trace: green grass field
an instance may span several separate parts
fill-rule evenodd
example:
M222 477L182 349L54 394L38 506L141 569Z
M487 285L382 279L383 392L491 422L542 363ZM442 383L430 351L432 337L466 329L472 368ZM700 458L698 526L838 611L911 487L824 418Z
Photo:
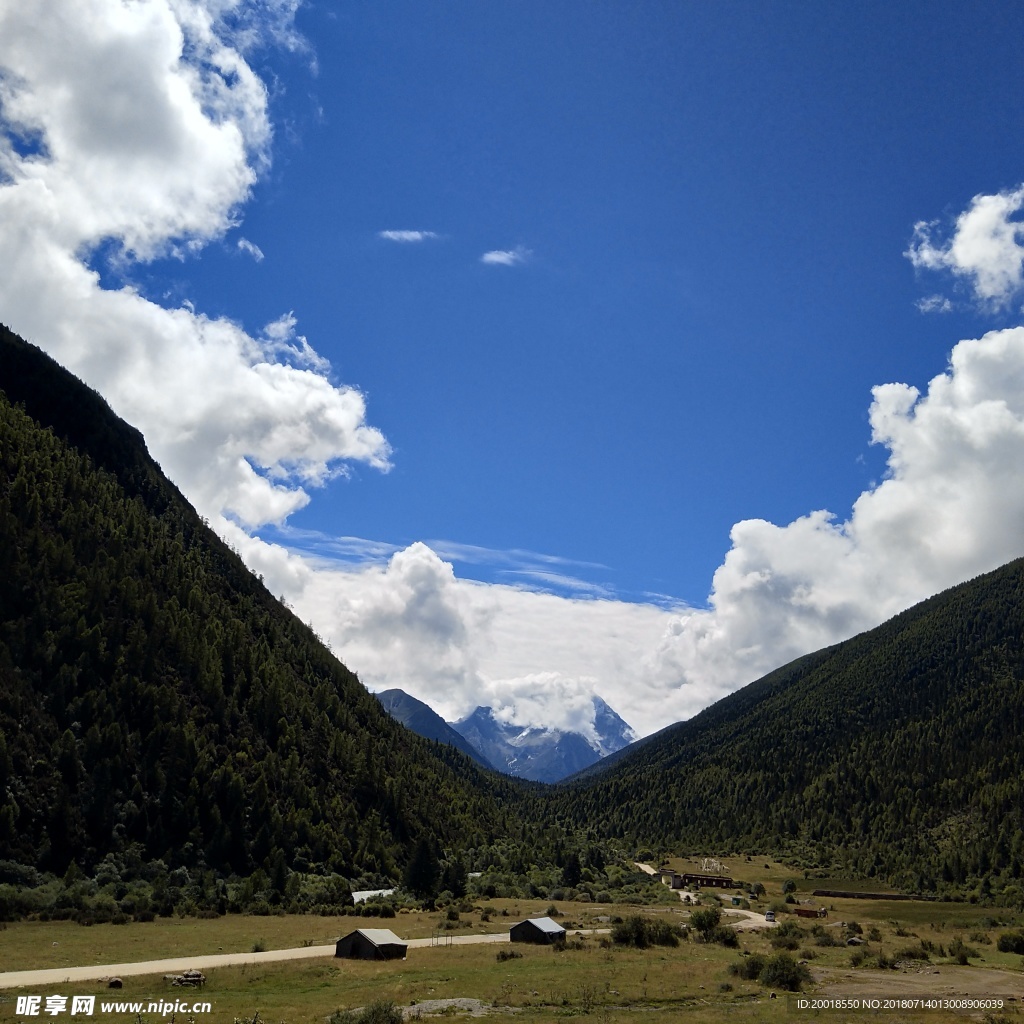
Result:
M784 992L775 999L757 982L739 980L728 969L742 960L742 951L694 941L642 950L611 947L597 935L570 942L567 950L517 945L523 957L499 963L496 954L504 945L437 946L411 949L405 962L363 962L323 958L210 970L204 990L174 989L159 976L128 976L121 992L108 992L99 981L0 992L0 1021L16 1021L16 995L97 995L96 1019L138 1024L158 1024L171 1018L157 1013L100 1013L99 1002L111 996L121 1001L208 1000L213 1013L196 1017L197 1024L258 1019L265 1024L322 1024L337 1009L354 1009L384 998L412 1011L426 999L477 998L491 1008L491 1013L534 1024L581 1016L606 1024L752 1022L799 1020L902 1022L983 1019L937 1011L850 1013L798 1011ZM23 922L0 929L0 969L8 970L129 962L172 956L282 948L327 944L356 927L387 927L407 938L431 936L443 922L441 913L400 913L393 919L342 917L229 917L207 920L170 918L143 924L81 926L64 922ZM877 995L900 983L926 991L933 971L942 978L1002 979L989 968L1011 970L1024 988L1023 958L996 950L999 932L1022 924L1017 916L964 904L897 903L865 900L830 900L826 924L845 935L838 922L859 921L871 953L892 955L925 942L946 948L958 937L974 953L967 968L952 968L950 957L931 953L929 961L892 971L851 966L851 947L816 945L807 920L792 956L805 960L823 981L810 990L821 994L837 983L862 983ZM546 913L551 901L492 900L463 915L450 935L505 931L513 921ZM690 913L682 905L638 908L561 903L561 921L581 928L608 927L607 917L637 912L683 924ZM774 951L768 932L741 932L741 949L770 956ZM768 901L779 898L786 872L763 869ZM1019 1001L988 1018L991 1022L1024 1021ZM483 906L494 908L488 921L480 920ZM174 1024L186 1024L187 1015L176 1014Z

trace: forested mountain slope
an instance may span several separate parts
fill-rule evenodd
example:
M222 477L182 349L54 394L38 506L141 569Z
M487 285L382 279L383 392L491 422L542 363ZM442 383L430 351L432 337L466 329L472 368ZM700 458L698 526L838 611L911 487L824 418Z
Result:
M662 731L602 770L563 787L556 805L566 818L600 823L614 834L703 852L772 849L814 866L840 865L855 873L884 876L905 887L929 891L965 885L1013 901L1020 900L1024 837L1024 562L1020 560L932 598L871 631L792 663L724 699L688 721Z
M460 753L417 737L390 718L375 699L202 522L148 455L140 434L117 418L100 398L35 348L2 328L0 335L0 821L0 861L63 872L73 860L88 872L108 853L178 866L248 874L254 867L398 875L418 840L428 837L435 848L481 846L524 827L507 809L516 785L481 769Z
M420 736L453 746L483 766L489 768L493 767L473 746L428 705L406 693L398 687L375 693L376 697L388 714Z

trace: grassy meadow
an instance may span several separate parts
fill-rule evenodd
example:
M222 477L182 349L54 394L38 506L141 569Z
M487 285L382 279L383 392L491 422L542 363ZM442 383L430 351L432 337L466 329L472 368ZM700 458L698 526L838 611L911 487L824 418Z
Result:
M334 1011L360 1008L378 999L390 999L413 1014L425 1000L476 998L493 1013L531 1024L581 1016L604 1024L746 1022L807 1020L897 1022L984 1019L941 1011L849 1012L798 1010L785 991L772 998L767 988L729 972L749 954L774 955L779 934L761 930L740 931L738 949L686 939L677 947L627 948L613 945L605 934L575 936L575 929L608 928L613 919L635 913L681 925L687 923L691 909L681 903L642 907L562 902L555 906L569 933L566 948L481 944L412 948L404 962L366 962L319 958L209 970L202 991L173 988L159 976L128 976L121 991L108 993L101 982L66 984L37 989L0 991L0 1021L14 1021L16 995L82 994L145 1002L175 999L208 999L214 1012L195 1018L199 1022L251 1021L257 1011L262 1024L324 1024ZM815 979L807 993L824 994L858 984L877 995L908 991L924 996L954 979L960 990L1009 995L1002 971L1013 972L1017 994L1024 994L1024 958L995 948L1000 932L1021 927L1021 916L968 905L856 900L822 900L830 914L816 934L811 928L818 922L788 918L791 956L806 962ZM0 966L6 970L127 962L171 956L324 945L357 927L388 927L405 938L506 931L511 922L549 912L550 900L493 900L483 901L451 923L442 912L400 911L395 918L280 916L230 916L212 919L161 918L149 923L83 926L65 922L21 922L0 930ZM761 860L743 879L762 882L768 890L753 910L781 901L783 883L793 875L782 866ZM1019 1000L987 1018L990 1024L1024 1020ZM903 959L895 969L878 970L878 953L892 960L922 949L928 944L927 959ZM972 953L967 967L956 967L948 950L958 940ZM120 1016L128 1024L158 1024L169 1016ZM844 941L854 921L865 946L849 947ZM731 892L725 892L722 914L729 921ZM501 961L497 954L513 949L522 956ZM821 942L823 935L835 935L835 943ZM442 1013L468 1020L466 1013Z

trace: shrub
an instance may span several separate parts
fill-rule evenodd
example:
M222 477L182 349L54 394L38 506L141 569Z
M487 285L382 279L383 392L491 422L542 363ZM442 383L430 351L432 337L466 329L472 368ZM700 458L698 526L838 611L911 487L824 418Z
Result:
M719 926L721 919L721 911L716 906L693 911L690 918L690 924L701 936L703 940L708 941L708 936Z
M631 946L638 948L646 948L649 944L646 923L640 915L632 915L619 923L613 925L611 933L612 941L617 944Z
M799 991L803 984L811 980L810 972L805 965L799 965L788 953L780 952L769 958L759 976L759 982L767 987L780 988L789 991Z
M648 921L639 915L633 915L614 925L611 933L612 941L617 944L645 948L651 945L664 945L677 946L682 932L678 927L664 921Z
M949 945L949 957L954 958L958 965L967 965L970 957L976 957L979 955L977 950L967 946L963 942L960 936L956 936Z
M521 952L514 950L500 950L496 955L496 961L500 963L515 959L523 958L523 954Z
M1001 952L1006 952L1020 954L1024 954L1024 932L1006 932L999 936L997 943L997 949Z
M337 1011L328 1017L328 1024L403 1024L404 1019L402 1010L389 1000L376 1000L360 1012L348 1011Z
M775 949L796 950L805 937L805 933L794 920L788 920L779 924L770 934L770 942Z
M911 945L898 950L895 954L895 960L922 960L926 961L930 960L928 951L921 942L915 946Z
M766 958L758 954L752 954L736 963L729 965L729 973L745 980L757 980L764 969L766 962Z
M738 948L739 944L738 936L736 932L733 928L723 925L719 925L709 933L705 941L712 942L722 945L728 948Z

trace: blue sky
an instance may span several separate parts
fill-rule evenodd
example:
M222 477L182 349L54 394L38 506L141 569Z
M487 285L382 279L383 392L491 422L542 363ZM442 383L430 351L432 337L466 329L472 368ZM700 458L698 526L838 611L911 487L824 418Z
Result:
M96 0L83 11L61 0L52 25L0 3L0 100L8 144L0 182L0 226L21 275L0 296L0 317L86 377L135 423L187 494L371 685L402 685L454 716L480 698L515 719L579 725L589 692L600 692L643 732L684 716L789 657L852 633L944 586L1022 552L1019 510L1011 501L961 553L963 502L929 533L918 512L939 507L939 479L980 494L973 472L990 461L973 447L957 470L921 460L950 441L877 385L908 384L924 397L946 366L956 343L1020 325L1016 189L1024 178L1019 4L448 2L139 1ZM812 551L817 540L849 547L857 570L791 564L785 551ZM903 487L892 522L877 511L856 529L855 503L888 479ZM980 196L1011 197L973 250L962 219ZM924 547L912 570L900 570L890 556L912 534ZM56 61L61 33L80 41L70 68ZM78 227L55 228L39 190ZM1012 460L1001 447L990 467L992 486ZM68 84L78 90L77 109L61 106Z
M170 272L198 308L239 319L252 330L288 309L339 378L367 393L369 417L394 446L393 470L336 482L290 522L296 526L404 545L416 540L448 540L501 551L523 549L601 566L572 572L635 601L649 591L703 604L732 523L754 515L782 523L819 506L842 513L883 469L884 453L870 445L866 414L871 385L892 379L923 385L942 365L951 344L978 331L971 310L941 318L920 315L914 300L935 290L903 258L916 220L956 210L979 190L1013 186L1024 168L1020 124L1024 98L1009 86L1022 66L1013 6L914 5L481 3L373 3L305 6L297 21L312 49L290 60L265 55L279 82L273 171L257 189L239 230L266 254L257 266L226 245ZM518 266L483 265L481 253L521 247L531 255ZM439 236L419 243L386 242L385 230L430 231ZM462 563L462 573L494 580L509 569Z

